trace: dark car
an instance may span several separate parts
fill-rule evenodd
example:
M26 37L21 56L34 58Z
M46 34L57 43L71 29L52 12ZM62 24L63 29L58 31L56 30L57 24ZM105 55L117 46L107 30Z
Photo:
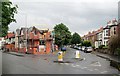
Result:
M62 47L61 50L62 51L66 51L66 47Z

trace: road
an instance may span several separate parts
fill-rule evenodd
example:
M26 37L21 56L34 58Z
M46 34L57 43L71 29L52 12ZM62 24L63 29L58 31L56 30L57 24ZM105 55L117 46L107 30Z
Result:
M57 60L57 54L53 55L54 54L46 55L24 55L23 57L21 56L17 56L5 53L2 54L3 59L2 57L3 64L1 65L3 65L2 72L4 74L117 74L119 73L118 70L108 65L111 63L105 59L98 57L96 55L89 53L85 53L81 51L80 50L81 58L83 59L82 61L74 59L75 55L74 57L75 49L67 48L67 51L64 57L64 61L69 61L72 63L56 63L52 62Z

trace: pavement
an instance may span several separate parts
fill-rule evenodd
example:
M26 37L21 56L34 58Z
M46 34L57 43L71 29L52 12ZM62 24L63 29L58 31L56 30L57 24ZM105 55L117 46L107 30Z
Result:
M75 51L76 51L75 49L67 48L67 51L65 55L64 54L64 59L62 60L67 61L71 62L69 63L56 63L53 61L57 61L57 52L53 54L45 55L36 55L26 54L22 56L20 55L14 55L17 53L12 54L8 53L3 53L3 63L2 74L116 74L120 73L118 70L113 67L110 66L110 61L107 60L97 56L94 54L89 53L85 53L81 51L80 50L80 55L81 59L79 60L80 59L75 59Z
M101 53L96 51L95 51L93 52L92 53L92 54L96 54L95 55L108 60L113 60L117 62L120 62L120 58L117 56L112 55L108 54Z

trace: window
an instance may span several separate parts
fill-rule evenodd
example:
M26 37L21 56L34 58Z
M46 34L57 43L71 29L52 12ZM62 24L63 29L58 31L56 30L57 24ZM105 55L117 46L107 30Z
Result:
M116 30L114 26L114 34L116 34Z
M50 39L52 36L53 35L50 35Z
M108 30L106 30L106 36L108 36Z
M41 40L40 41L40 45L45 45L45 41Z

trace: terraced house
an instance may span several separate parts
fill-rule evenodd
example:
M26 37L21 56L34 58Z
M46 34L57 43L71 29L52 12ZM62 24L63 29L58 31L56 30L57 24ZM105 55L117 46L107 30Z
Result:
M85 34L82 38L84 39L82 40L87 40L91 41L92 45L96 47L94 48L97 48L102 45L108 46L110 37L117 35L119 35L120 27L118 24L118 21L115 19L112 20L106 23L108 24L104 26L106 27L102 27L100 28L96 31L93 32L95 33L91 32L93 33L89 32L86 36Z

